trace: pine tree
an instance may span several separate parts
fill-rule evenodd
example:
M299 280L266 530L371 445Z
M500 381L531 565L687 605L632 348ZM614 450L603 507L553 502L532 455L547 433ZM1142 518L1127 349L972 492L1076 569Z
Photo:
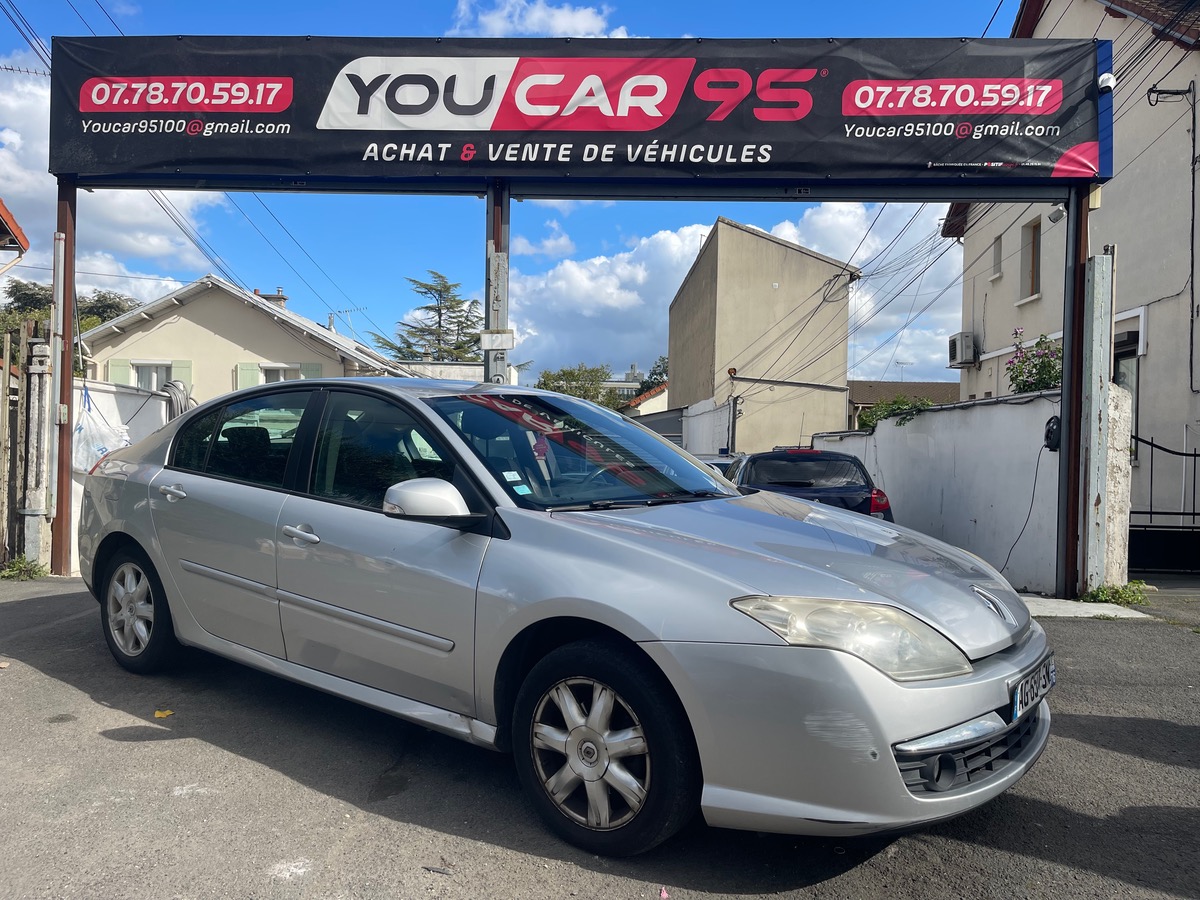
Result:
M428 270L432 280L427 282L407 277L414 293L430 301L413 310L407 318L398 322L394 339L371 332L372 338L377 348L397 361L427 359L434 361L478 361L482 359L479 334L483 326L483 317L479 301L463 299L459 294L461 283L452 283L439 272Z

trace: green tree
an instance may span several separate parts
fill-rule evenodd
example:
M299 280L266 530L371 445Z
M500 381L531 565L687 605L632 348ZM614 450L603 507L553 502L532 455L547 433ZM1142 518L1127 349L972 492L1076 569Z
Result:
M52 305L53 294L51 285L11 278L5 286L4 290L7 300L5 308L7 312L21 314L34 319Z
M459 294L461 283L452 283L441 273L429 269L431 280L427 282L407 277L414 293L430 301L411 312L407 318L397 322L396 334L391 338L372 332L371 337L379 350L397 361L427 359L435 361L478 361L482 359L479 334L484 324L480 301L463 299Z
M918 415L921 411L930 407L932 403L928 398L912 398L902 395L898 395L893 399L879 401L859 415L858 424L861 429L872 428L885 418L895 418L894 425L899 426L905 425Z
M9 300L0 312L0 334L17 332L23 321L30 320L47 320L51 317L53 297L52 285L12 279L5 285L4 292ZM138 301L120 292L95 288L91 293L77 298L78 332L83 333L138 306ZM82 364L76 347L75 369L77 374L82 372Z
M621 401L615 389L603 387L603 383L612 379L612 369L607 365L589 366L582 362L576 365L555 370L542 370L534 387L555 391L584 399L615 409L620 405Z
M133 298L116 291L100 289L94 289L90 294L79 298L78 311L81 318L96 317L101 323L115 318L133 309L140 304Z
M639 387L639 393L644 393L668 381L668 356L662 355L656 361L651 368L647 376L641 383Z

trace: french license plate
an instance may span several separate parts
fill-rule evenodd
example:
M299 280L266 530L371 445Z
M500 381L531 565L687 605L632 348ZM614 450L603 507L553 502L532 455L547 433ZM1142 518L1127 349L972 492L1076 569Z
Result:
M1033 671L1021 678L1013 690L1012 709L1012 722L1016 722L1030 710L1038 705L1056 684L1056 669L1052 653L1038 665Z

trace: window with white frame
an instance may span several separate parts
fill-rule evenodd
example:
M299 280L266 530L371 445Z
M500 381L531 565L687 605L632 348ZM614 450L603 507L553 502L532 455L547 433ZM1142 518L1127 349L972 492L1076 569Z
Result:
M1003 258L1002 251L1002 236L998 235L994 237L992 247L992 270L991 277L993 280L1002 274L1002 262Z
M301 379L301 371L299 365L295 366L268 364L261 364L263 383L274 383Z
M172 367L170 361L158 360L132 360L130 364L133 376L132 383L143 390L156 391L163 389L164 385L172 379L171 371Z

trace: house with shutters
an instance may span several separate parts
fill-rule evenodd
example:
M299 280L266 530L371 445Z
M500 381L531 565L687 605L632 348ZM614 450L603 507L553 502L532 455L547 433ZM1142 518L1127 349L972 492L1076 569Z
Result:
M199 403L232 390L271 382L307 378L362 375L407 375L414 374L356 340L287 309L282 291L267 295L249 292L211 274L82 334L86 378L156 390L172 380L184 382Z

